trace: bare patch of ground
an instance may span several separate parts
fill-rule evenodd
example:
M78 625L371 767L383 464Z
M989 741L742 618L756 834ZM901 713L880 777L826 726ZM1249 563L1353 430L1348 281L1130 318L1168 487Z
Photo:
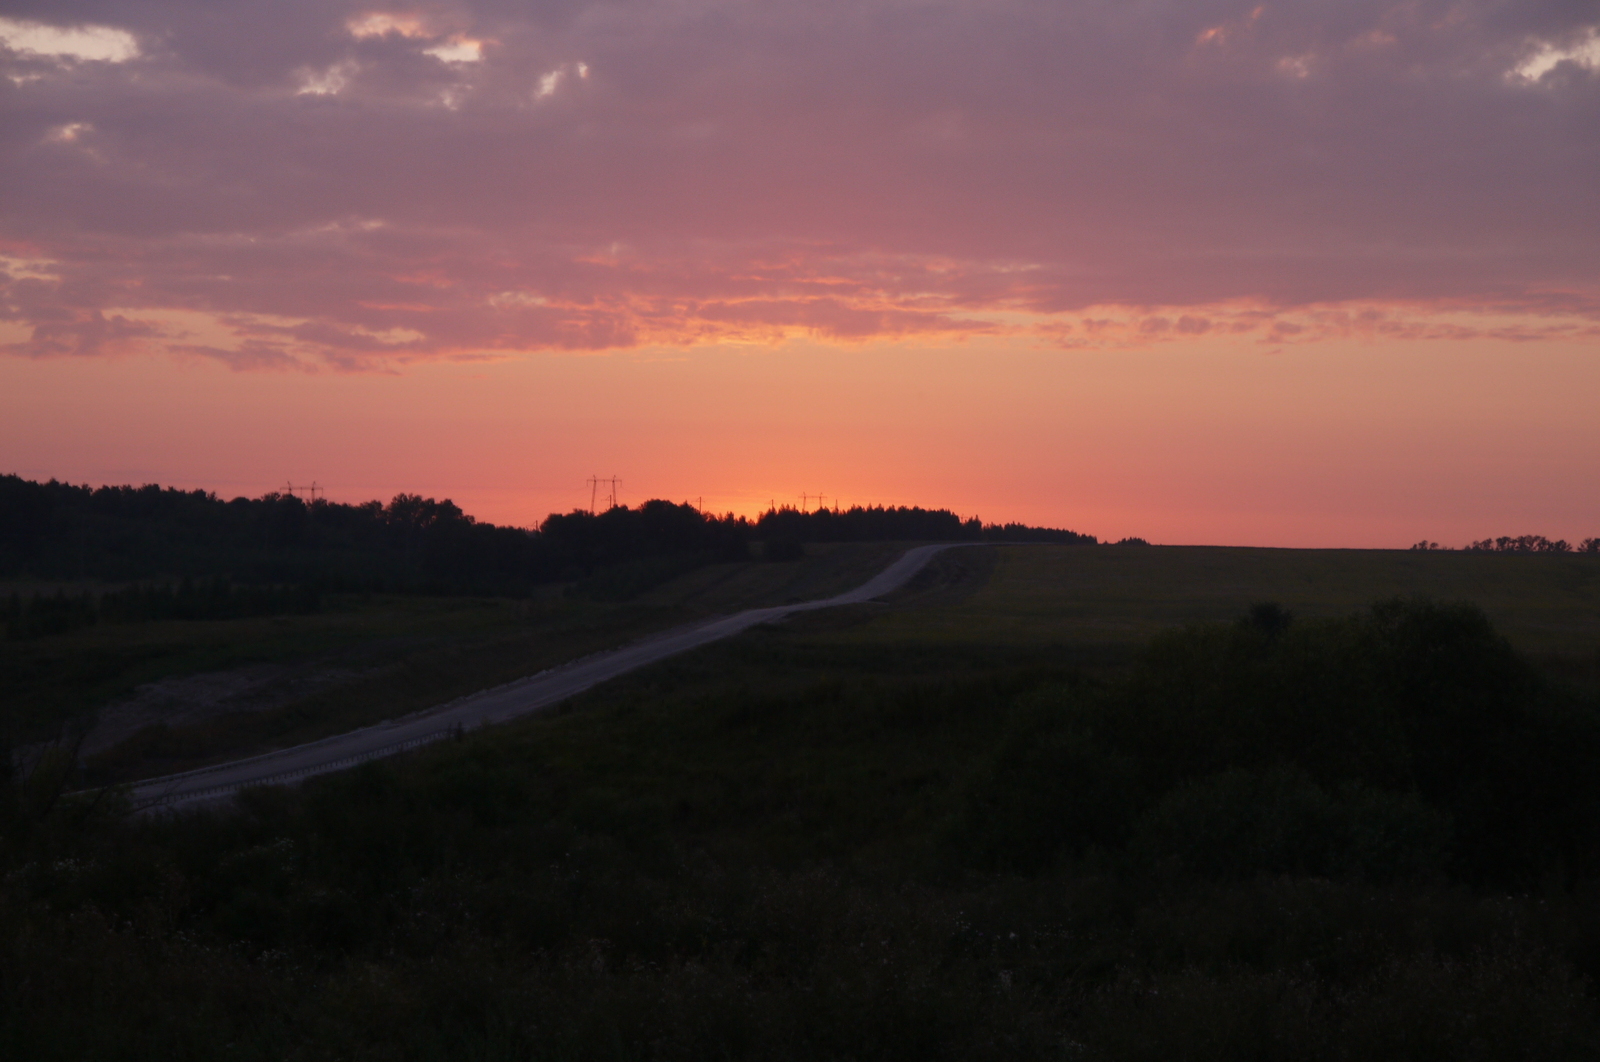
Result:
M341 666L316 661L292 663L259 663L232 669L171 677L139 686L133 695L100 708L77 750L80 761L115 747L151 727L180 728L231 714L270 711L319 692L371 676L385 668ZM15 754L15 761L26 770L58 741L20 747ZM70 746L73 738L64 736L63 741Z
M183 726L234 713L264 711L277 708L317 692L370 675L377 669L360 669L312 663L263 663L234 669L169 678L140 686L132 697L103 707L80 752L83 757L114 747L150 725Z

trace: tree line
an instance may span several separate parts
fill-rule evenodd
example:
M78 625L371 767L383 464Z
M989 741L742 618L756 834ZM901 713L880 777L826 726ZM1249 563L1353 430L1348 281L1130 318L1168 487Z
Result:
M1600 537L1585 538L1575 547L1563 539L1552 540L1540 535L1523 535L1481 539L1468 543L1463 549L1470 552L1529 553L1600 553ZM1434 541L1422 540L1409 548L1414 551L1433 551L1450 549Z
M116 581L226 576L238 583L308 586L335 591L474 593L519 596L540 584L580 580L613 566L671 558L672 566L750 557L753 541L786 543L903 540L1096 542L1093 536L1016 524L987 524L940 509L869 507L808 512L776 507L754 520L660 500L605 511L552 514L536 529L497 525L468 516L454 502L401 493L388 502L340 503L273 492L257 498L222 499L212 492L147 486L83 486L0 475L0 577Z
M785 506L767 510L753 524L753 536L768 541L835 542L914 540L992 542L1038 542L1096 544L1095 536L1064 530L1028 526L1020 523L984 524L977 516L964 520L948 510L930 510L917 507L861 507L804 511Z

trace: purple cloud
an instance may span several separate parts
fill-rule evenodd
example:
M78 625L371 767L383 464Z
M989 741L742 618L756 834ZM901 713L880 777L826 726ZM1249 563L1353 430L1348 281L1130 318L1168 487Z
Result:
M91 353L141 343L215 354L241 365L327 362L354 367L399 359L542 348L593 348L806 332L839 339L996 331L1032 314L1041 333L1087 342L1086 307L1125 307L1130 341L1256 328L1277 339L1360 332L1362 312L1380 313L1395 336L1475 329L1425 318L1446 312L1518 317L1527 335L1561 334L1600 318L1600 19L1591 3L1351 2L1328 3L890 2L459 3L407 8L319 2L252 4L189 0L54 0L15 4L0 25L0 318L15 354Z

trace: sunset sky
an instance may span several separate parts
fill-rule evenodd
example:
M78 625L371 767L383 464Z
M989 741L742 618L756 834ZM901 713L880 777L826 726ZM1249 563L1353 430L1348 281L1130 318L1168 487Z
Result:
M623 503L659 496L747 513L821 492L831 504L911 504L1169 543L1394 547L1507 534L1600 535L1600 5L1593 0L1218 2L1214 0L486 0L404 6L307 0L0 0L0 472L95 483L160 483L250 495L313 479L348 502L408 491L452 498L477 517L526 525L589 502L588 476L620 476Z

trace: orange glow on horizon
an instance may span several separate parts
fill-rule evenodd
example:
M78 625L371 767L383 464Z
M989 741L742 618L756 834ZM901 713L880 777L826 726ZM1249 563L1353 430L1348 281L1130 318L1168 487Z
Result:
M1537 533L1571 540L1600 533L1600 502L1584 489L1600 452L1591 396L1600 392L1600 361L1585 340L1514 344L1508 340L1327 341L1282 349L1221 335L1131 350L1064 350L1032 341L981 339L930 349L909 342L843 346L814 343L417 364L392 374L229 371L210 361L147 357L0 361L0 451L8 472L94 483L154 482L249 496L314 477L338 501L385 499L401 491L451 498L479 519L533 526L550 513L588 506L588 476L621 476L621 501L702 499L705 510L750 515L821 491L834 504L925 505L985 519L1060 526L1110 539L1136 534L1156 542L1399 548L1424 537L1455 545L1487 535Z

